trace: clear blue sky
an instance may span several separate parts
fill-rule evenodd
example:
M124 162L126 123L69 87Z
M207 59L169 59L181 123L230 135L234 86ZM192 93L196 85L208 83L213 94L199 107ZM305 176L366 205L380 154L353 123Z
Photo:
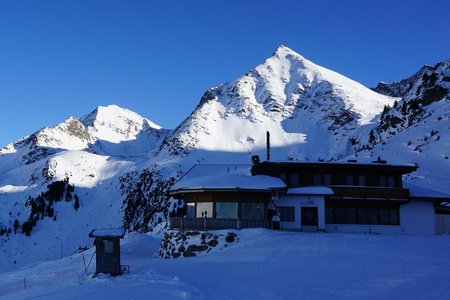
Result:
M412 74L425 64L432 65L450 57L450 1L344 1L299 1L266 0L244 1L231 0L223 1L110 1L74 1L12 1L0 0L0 147L46 126L53 126L71 116L79 117L90 112L98 105L116 104L133 110L166 128L174 128L193 110L206 89L236 78L265 60L280 44L284 44L316 63L336 71L368 86L374 86L379 81L397 81Z

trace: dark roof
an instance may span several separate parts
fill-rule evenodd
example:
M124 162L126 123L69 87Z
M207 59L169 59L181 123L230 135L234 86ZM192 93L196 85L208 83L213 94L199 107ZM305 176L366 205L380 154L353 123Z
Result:
M406 165L388 164L384 162L363 163L355 162L289 162L265 161L252 167L252 172L268 168L293 168L316 169L343 169L350 170L348 169L359 170L384 170L395 171L404 174L410 173L417 170L417 166L413 165Z

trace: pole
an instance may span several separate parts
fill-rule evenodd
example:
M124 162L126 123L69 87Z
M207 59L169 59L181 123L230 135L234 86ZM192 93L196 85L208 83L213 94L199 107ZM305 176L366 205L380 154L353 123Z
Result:
M270 159L270 132L268 131L266 131L266 141L267 155L266 160L269 161Z
M27 287L26 282L26 278L24 278L24 288L26 291Z
M84 255L84 253L82 253L83 265L84 265L85 273L87 272L86 263Z

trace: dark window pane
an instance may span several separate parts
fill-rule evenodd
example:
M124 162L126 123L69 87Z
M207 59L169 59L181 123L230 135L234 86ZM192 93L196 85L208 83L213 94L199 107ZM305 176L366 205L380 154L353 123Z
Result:
M335 210L335 219L337 224L345 224L347 220L346 219L346 209L342 207L336 207Z
M322 178L321 174L315 174L314 177L314 185L322 185Z
M379 209L379 216L380 224L389 224L389 209Z
M349 185L354 185L354 179L353 175L347 175L346 178L346 184Z
M287 175L285 173L281 173L280 176L280 178L286 185L287 181Z
M347 208L346 210L347 220L347 224L355 224L356 222L356 208Z
M287 207L279 206L278 208L280 215L280 220L284 222L294 222L295 220L295 208L293 207Z
M394 176L389 176L388 179L388 186L391 187L395 187L396 185L396 181Z
M294 174L296 173L292 174L291 175L291 185L294 186L299 186L300 182L299 181L299 174Z
M358 175L358 185L361 186L365 186L366 184L365 177L364 175L360 175L359 177Z
M331 224L335 223L334 216L334 207L326 207L326 211L325 209L326 215L326 223Z
M399 225L399 220L398 216L399 210L397 209L389 209L389 224L394 225Z
M241 217L242 219L255 220L264 219L264 204L262 203L242 202L241 205Z
M358 224L368 224L369 222L368 209L364 208L358 208L357 212L358 218Z
M386 187L387 185L386 176L380 176L380 186L382 187Z
M236 202L216 202L216 218L237 218L238 216L238 203Z
M378 224L378 209L374 208L368 208L368 218L369 224Z
M329 174L324 174L323 177L323 184L326 185L331 185L331 175Z

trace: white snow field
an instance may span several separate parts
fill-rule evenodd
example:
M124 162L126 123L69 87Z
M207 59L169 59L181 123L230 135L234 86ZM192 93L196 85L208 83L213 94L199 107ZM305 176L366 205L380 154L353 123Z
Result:
M159 248L161 237L139 234L128 236L122 242L122 264L130 265L130 273L117 277L102 275L92 279L95 268L95 258L85 275L81 253L59 260L35 264L0 276L0 298L5 299L450 299L450 236L422 236L278 232L261 229L248 229L234 232L238 234L239 242L231 243L228 247L195 257L172 259L162 259L153 255ZM83 254L88 261L94 252L91 248ZM24 278L28 286L24 290Z

